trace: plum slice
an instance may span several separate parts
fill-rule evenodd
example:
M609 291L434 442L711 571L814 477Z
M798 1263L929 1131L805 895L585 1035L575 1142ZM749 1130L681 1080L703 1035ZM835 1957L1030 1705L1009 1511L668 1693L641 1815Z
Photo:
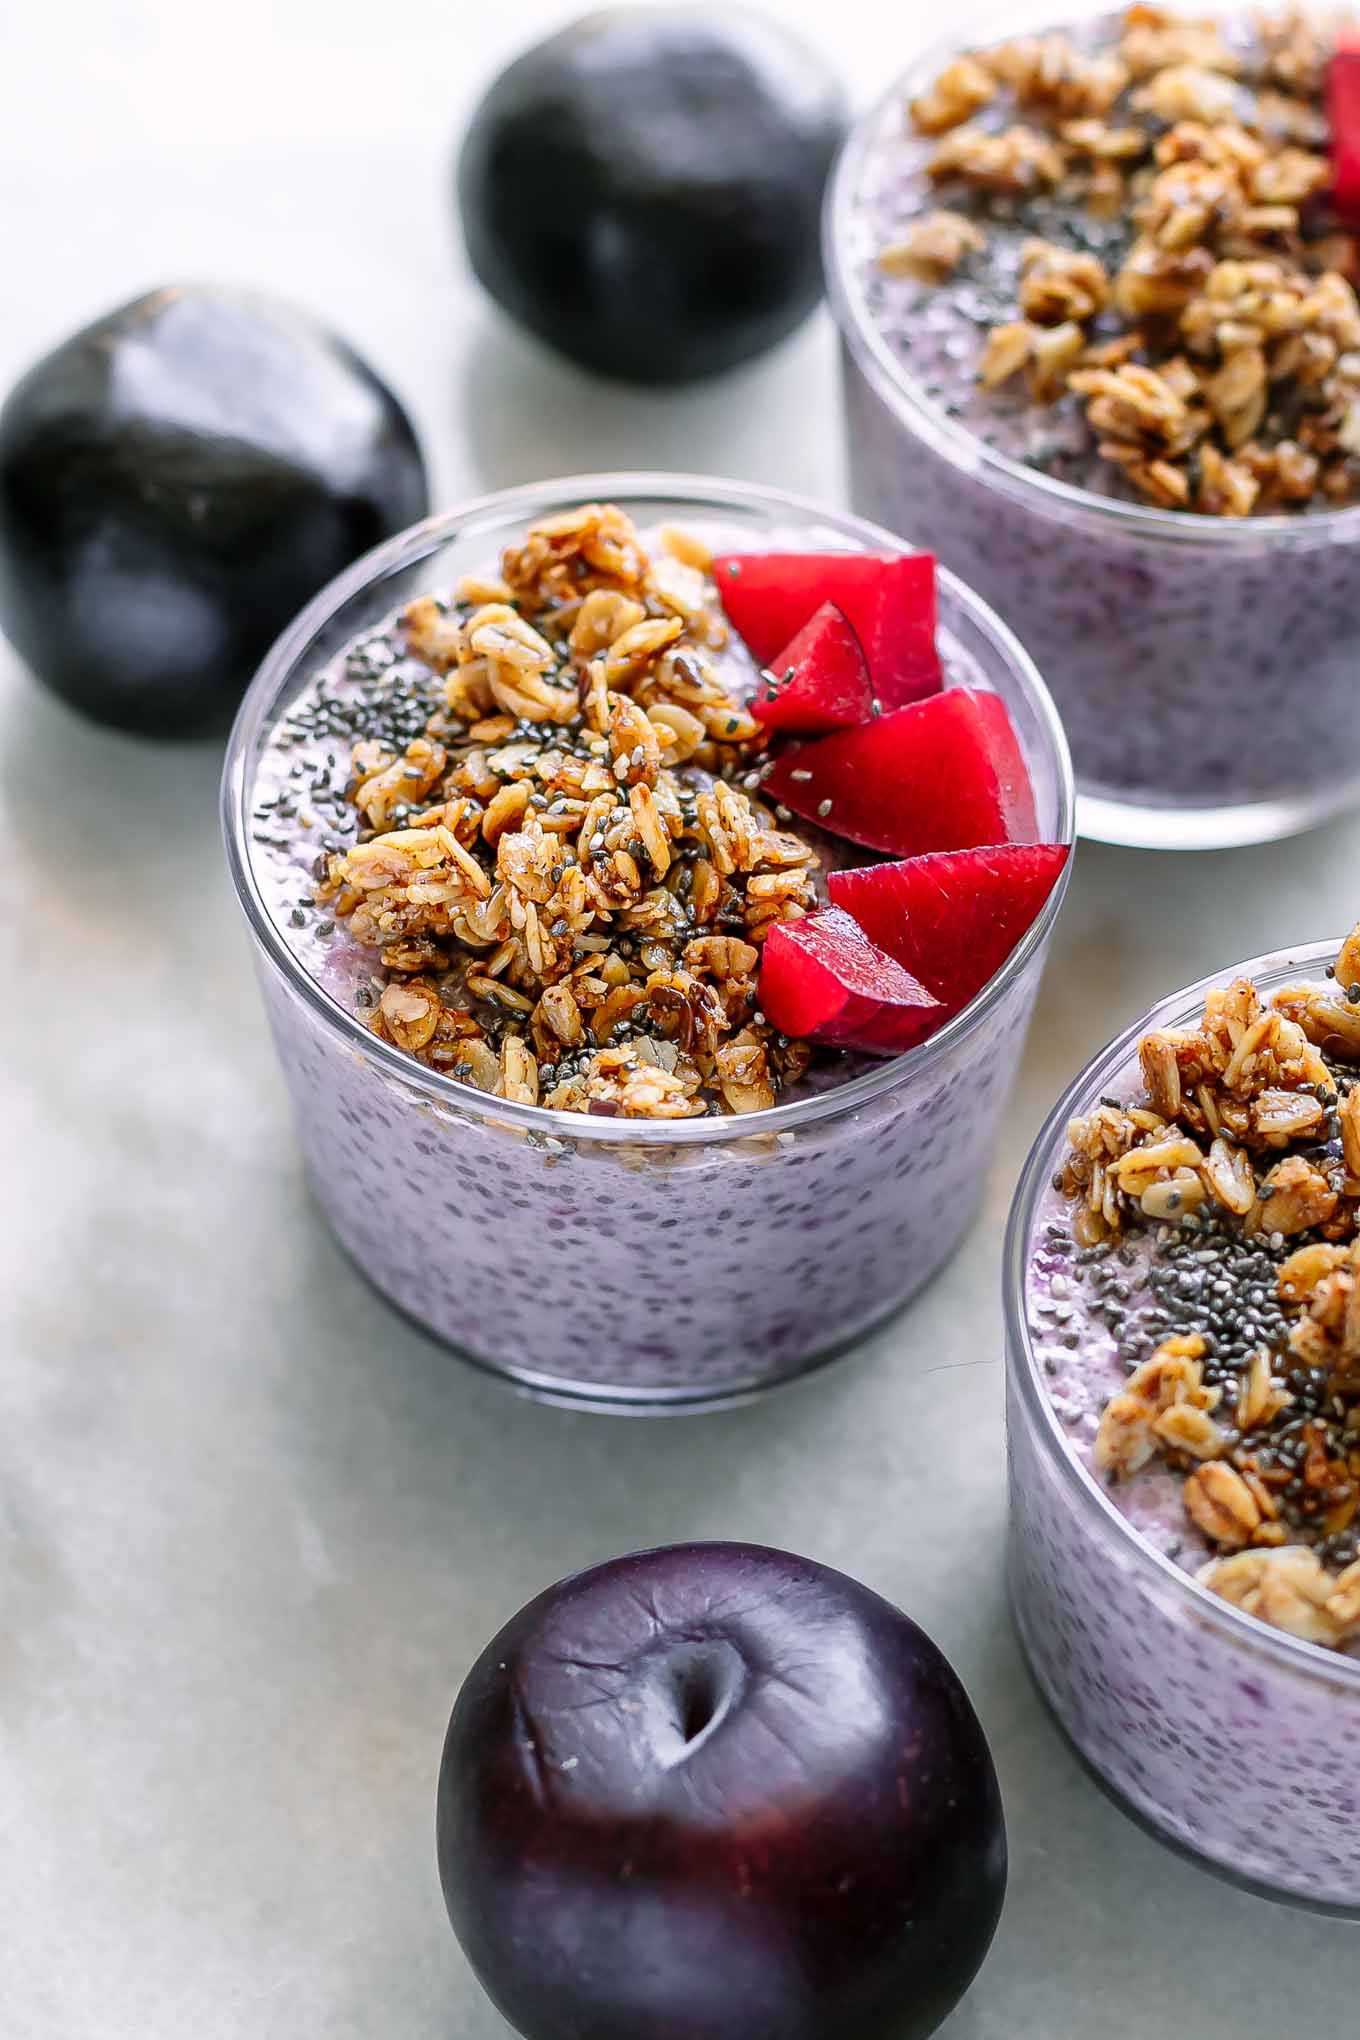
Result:
M959 1012L1001 967L1043 907L1068 861L1068 848L1057 844L1003 845L917 856L901 861L829 874L831 898L865 931L865 937L895 959L939 1001L944 1016Z
M714 573L726 614L760 664L768 666L826 601L842 611L861 643L869 666L873 695L887 711L938 693L944 681L936 643L937 603L935 559L929 554L886 555L846 553L816 554L764 553L723 555L714 560Z
M1335 52L1328 69L1327 88L1327 108L1331 134L1332 194L1336 208L1352 223L1360 219L1360 39L1353 38L1342 42Z
M775 760L763 777L764 794L838 837L899 857L1011 841L1033 841L1037 831L1033 795L1024 761L1006 708L996 695L960 688L802 745Z
M750 712L768 728L803 735L819 735L868 720L872 711L872 692L868 667L861 644L845 616L833 603L825 602L771 663L772 692L753 698Z
M883 1054L898 1054L914 1046L939 1025L945 1014L938 1002L904 967L870 941L851 916L833 905L799 919L773 924L764 943L758 995L766 1018L783 1033L833 1046L860 1048Z

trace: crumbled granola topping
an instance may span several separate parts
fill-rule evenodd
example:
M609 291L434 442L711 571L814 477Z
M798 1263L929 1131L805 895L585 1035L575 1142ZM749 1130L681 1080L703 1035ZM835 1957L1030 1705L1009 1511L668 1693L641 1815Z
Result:
M939 286L998 229L1010 234L1042 201L1067 208L1071 247L1035 238L1022 251L1015 314L996 318L981 345L977 376L991 390L1024 373L1034 403L1079 406L1097 453L1137 496L1160 506L1224 518L1350 502L1360 483L1360 259L1356 237L1330 214L1324 86L1336 26L1296 8L1236 32L1140 3L1078 44L1061 33L1005 43L958 57L908 109L915 131L934 140L927 175L950 201L881 252L888 271ZM1123 225L1105 260L1090 250L1082 216Z
M759 946L770 926L813 906L814 847L778 821L756 791L760 725L727 687L713 658L727 634L702 548L683 538L653 560L621 509L589 505L536 525L502 557L500 575L467 580L448 604L427 596L408 604L399 624L403 656L421 666L429 704L422 729L400 745L367 735L353 743L347 797L360 822L356 840L327 854L316 895L359 945L380 957L383 983L366 1016L373 1031L425 1064L503 1098L597 1115L671 1119L768 1108L807 1066L810 1050L769 1027L756 1005Z
M960 181L974 190L1017 197L1040 187L1054 188L1063 181L1065 166L1062 148L1030 126L1016 125L996 134L980 127L966 126L952 131L941 143L929 165L931 177L937 182Z
M949 64L933 83L928 91L913 101L910 110L912 122L919 132L931 135L942 134L967 120L995 97L997 84L989 69L976 59L964 56Z
M1271 1549L1250 1549L1208 1562L1198 1574L1202 1582L1226 1600L1290 1635L1331 1648L1340 1648L1360 1634L1360 1562L1354 1562L1339 1573L1330 1572L1308 1546L1286 1545Z
M1343 946L1328 984L1286 987L1268 1005L1245 977L1210 992L1198 1027L1150 1031L1139 1044L1143 1094L1127 1104L1107 1099L1068 1126L1069 1146L1053 1185L1076 1206L1072 1234L1087 1254L1107 1254L1140 1232L1151 1235L1153 1257L1179 1241L1160 1300L1182 1318L1103 1406L1093 1448L1094 1465L1111 1481L1131 1478L1156 1460L1180 1475L1185 1516L1217 1554L1198 1575L1211 1589L1292 1634L1338 1648L1360 1634L1360 932L1358 925ZM1177 1273L1194 1253L1211 1269L1209 1290Z
M913 275L925 282L936 283L953 274L969 254L982 250L986 238L977 224L960 214L938 209L915 222L902 239L886 246L880 251L879 262L890 273Z

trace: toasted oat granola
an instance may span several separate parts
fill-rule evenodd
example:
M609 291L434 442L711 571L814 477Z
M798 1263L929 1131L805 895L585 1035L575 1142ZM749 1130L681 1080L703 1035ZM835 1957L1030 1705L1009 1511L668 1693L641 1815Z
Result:
M1198 1027L1150 1031L1138 1046L1144 1093L1128 1105L1106 1101L1068 1126L1069 1148L1054 1185L1077 1205L1074 1236L1097 1251L1142 1229L1157 1245L1191 1228L1252 1255L1250 1282L1259 1286L1234 1324L1249 1334L1216 1350L1193 1302L1181 1304L1186 1320L1138 1364L1102 1411L1092 1454L1098 1471L1118 1481L1158 1460L1182 1476L1181 1497L1189 1520L1216 1551L1199 1575L1213 1590L1295 1635L1339 1648L1360 1635L1360 933L1358 926L1343 946L1328 984L1286 987L1267 1005L1245 977L1210 992ZM1214 1254L1220 1300L1233 1282L1232 1257ZM1260 1292L1260 1246L1268 1248L1274 1294Z
M811 1051L768 1026L756 1003L760 945L773 922L799 916L815 903L813 845L780 822L756 794L761 727L721 678L714 658L727 633L702 547L678 535L653 558L618 507L592 504L535 525L502 556L499 575L466 580L449 603L423 596L403 611L400 636L438 694L421 731L398 748L371 736L354 743L347 795L360 820L357 841L328 855L318 894L356 942L381 958L382 990L368 1017L373 1031L427 1065L508 1100L599 1115L672 1119L765 1109L806 1069Z
M881 251L884 268L937 286L979 255L976 236L1012 232L1036 198L1065 206L1073 246L1035 239L1025 249L1014 315L995 320L980 350L979 381L994 389L1023 374L1033 402L1080 405L1096 451L1139 497L1162 507L1230 518L1351 501L1360 481L1360 243L1329 211L1325 74L1338 23L1297 9L1234 29L1139 3L1075 42L1062 33L1004 43L959 57L908 108L914 129L934 142L927 172L947 204ZM1082 215L1124 226L1105 261L1083 246Z

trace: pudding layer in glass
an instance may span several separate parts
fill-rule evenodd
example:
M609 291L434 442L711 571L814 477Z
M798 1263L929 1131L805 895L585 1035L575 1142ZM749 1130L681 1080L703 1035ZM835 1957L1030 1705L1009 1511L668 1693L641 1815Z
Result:
M423 1041L419 1000L394 999L355 930L360 910L342 894L308 890L313 858L324 889L349 838L326 825L310 769L326 736L316 707L341 658L412 601L488 570L531 524L596 497L618 501L644 531L675 524L715 547L892 551L886 534L770 492L651 478L599 477L488 499L395 541L325 592L276 650L242 711L224 791L233 868L255 939L259 971L316 1197L358 1265L403 1309L472 1358L534 1391L616 1406L679 1406L741 1396L806 1370L902 1304L953 1251L973 1212L1018 1058L1062 884L1004 966L971 1004L909 1055L868 1063L825 1051L795 1070L776 1041L764 1062L773 1098L741 1096L736 1109L705 1085L699 1112L640 1117L629 1099L586 1090L585 1109L565 1109L580 1071L555 1067L534 1101L517 1080L477 1089L482 1053L430 1062L443 1037ZM940 645L949 681L995 692L1006 705L1033 788L1038 832L1052 843L1071 840L1067 763L1060 730L1036 672L1001 624L956 581L942 577ZM671 1093L666 1046L637 1082ZM299 853L303 811L317 824L317 844ZM340 762L353 730L338 725L332 753ZM347 685L369 686L360 658Z
M1330 214L1322 79L1331 42L1297 25L1260 33L1245 11L1214 28L1138 7L1036 37L978 38L925 55L851 138L827 206L827 271L842 338L852 495L857 509L907 534L928 532L940 555L1006 614L1049 678L1072 743L1086 833L1153 847L1210 847L1289 834L1360 796L1360 692L1349 612L1360 544L1360 368L1356 238Z
M1074 1744L1114 1792L1169 1839L1273 1894L1360 1912L1360 1847L1353 1751L1360 1720L1360 1523L1360 1000L1360 937L1252 962L1164 1002L1097 1059L1059 1106L1031 1156L1013 1213L1007 1261L1011 1586L1017 1622L1037 1681Z

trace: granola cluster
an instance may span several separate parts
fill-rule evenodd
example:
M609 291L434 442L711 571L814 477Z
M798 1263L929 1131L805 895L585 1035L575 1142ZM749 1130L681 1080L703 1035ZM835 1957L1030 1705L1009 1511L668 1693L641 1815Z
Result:
M1270 1248L1274 1295L1247 1297L1238 1323L1268 1330L1224 1364L1190 1300L1182 1306L1186 1321L1137 1366L1102 1411L1094 1449L1096 1467L1117 1481L1159 1459L1182 1475L1181 1495L1188 1518L1218 1552L1200 1575L1215 1591L1295 1635L1336 1647L1360 1637L1360 1115L1360 937L1359 926L1344 943L1330 982L1282 989L1268 1007L1246 978L1210 993L1198 1028L1150 1032L1139 1045L1145 1097L1129 1107L1107 1102L1069 1126L1069 1151L1054 1184L1079 1204L1074 1234L1095 1250L1136 1229L1217 1226L1248 1252L1258 1243ZM1220 1299L1235 1279L1232 1258L1211 1256ZM1257 1257L1243 1283L1260 1285Z
M1070 1150L1056 1185L1079 1204L1073 1231L1080 1244L1091 1247L1137 1222L1176 1222L1207 1207L1237 1218L1248 1236L1261 1232L1291 1236L1316 1228L1342 1238L1355 1228L1355 1201L1360 1198L1360 1086L1341 1091L1324 1052L1360 1059L1360 1007L1345 996L1347 985L1360 981L1360 931L1350 937L1337 968L1340 996L1310 985L1282 990L1267 1008L1246 978L1209 993L1201 1026L1193 1030L1162 1030L1145 1035L1139 1049L1147 1102L1125 1106L1107 1102L1069 1125Z
M673 1118L764 1109L806 1068L810 1050L766 1025L755 998L760 945L769 926L812 907L815 851L754 796L760 726L720 678L714 656L727 637L704 551L679 533L652 559L618 507L590 505L534 526L501 560L501 578L464 581L450 605L424 596L402 613L405 652L442 678L443 703L399 753L372 739L354 744L348 796L360 816L359 840L328 858L324 894L356 942L380 953L385 982L370 1022L375 1032L429 1065L505 1099L603 1115Z
M1329 213L1325 74L1336 28L1295 10L1234 37L1217 25L1137 4L1106 29L1101 47L1079 48L1061 34L1012 42L957 58L909 108L916 131L937 140L928 173L952 204L921 219L879 256L886 269L936 286L982 254L992 233L1012 233L1037 199L1068 228L1031 236L1022 246L1016 316L991 325L977 367L982 386L996 389L1023 375L1036 403L1067 399L1081 406L1095 448L1142 498L1163 507L1229 517L1352 501L1360 475L1360 247ZM1121 230L1093 253L1082 216Z

